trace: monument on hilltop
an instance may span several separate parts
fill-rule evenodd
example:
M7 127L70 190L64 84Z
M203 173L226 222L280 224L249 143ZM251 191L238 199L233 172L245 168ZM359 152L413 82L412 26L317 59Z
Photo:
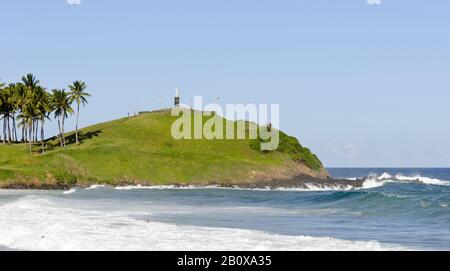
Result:
M174 107L180 107L180 101L179 90L180 89L176 88L176 93L174 99Z

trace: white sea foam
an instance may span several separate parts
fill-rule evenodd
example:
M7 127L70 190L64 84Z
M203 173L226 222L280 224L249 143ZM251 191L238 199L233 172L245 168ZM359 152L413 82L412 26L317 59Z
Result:
M64 196L65 195L71 194L76 192L77 190L74 188L71 189L63 192Z
M382 174L378 177L377 178L378 180L382 180L391 179L392 177L391 175L387 173L384 173Z
M165 185L144 186L138 184L138 185L118 186L114 188L117 190L161 190L172 189L179 190L200 189L232 189L230 188L223 187L217 186L197 186L193 185L185 186Z
M352 178L345 178L345 180L356 181L359 179L355 177L350 177Z
M273 190L280 191L291 191L306 192L310 191L311 192L332 191L348 191L354 189L354 187L350 185L344 185L340 184L332 185L324 185L307 183L304 185L307 187L303 188L277 188Z
M338 184L340 183L332 184L323 184L305 183L304 187L276 187L254 188L242 188L237 186L231 187L222 187L217 185L203 186L192 185L188 186L160 185L154 186L133 185L114 187L118 190L137 190L141 189L150 190L176 189L177 190L200 189L230 189L241 190L264 191L279 191L298 192L343 191L367 189L371 189L383 186L389 183L400 182L400 183L409 182L407 183L416 182L431 185L441 185L450 186L450 181L446 181L424 177L419 175L410 177L399 174L393 176L387 173L380 174L382 175L371 174L365 179L361 187L356 182L360 179L356 178L345 178L349 181L355 181L355 185L347 184Z
M89 186L91 187L86 188L86 190L91 190L101 188L107 187L105 185L101 185L95 184L93 185Z
M361 188L359 189L371 189L383 186L388 183L392 181L388 180L381 180L378 178L368 177L363 183Z
M119 186L114 188L117 190L164 190L168 189L181 190L186 190L195 189L199 190L204 189L216 189L233 190L256 191L284 191L291 192L326 191L345 191L352 190L354 186L348 185L337 184L333 185L327 185L319 184L305 183L305 187L276 187L254 188L245 188L236 186L230 187L224 187L216 185L204 186L196 186L192 185L188 186L161 185L157 186L144 186L140 185L126 186Z
M215 228L185 226L134 219L135 215L118 211L100 211L65 208L48 200L32 196L28 196L16 201L0 206L0 245L11 249L28 250L188 250L192 251L205 250L245 250L249 251L260 250L404 250L405 248L393 245L385 245L375 241L352 241L329 238L319 238L304 236L286 236L251 230Z
M400 174L397 174L395 177L396 180L404 181L409 182L420 182L424 184L435 185L437 185L450 186L450 181L445 181L437 179L425 177L419 175L413 176L404 176Z
M419 175L411 176L405 176L401 174L397 174L393 176L387 173L384 173L379 176L372 174L363 182L362 189L371 189L383 186L389 183L420 183L428 185L433 185L450 186L450 181L446 181L432 178L424 177Z

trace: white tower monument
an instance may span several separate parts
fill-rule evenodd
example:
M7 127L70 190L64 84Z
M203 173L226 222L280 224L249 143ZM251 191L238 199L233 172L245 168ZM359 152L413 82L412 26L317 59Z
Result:
M179 107L180 105L180 101L179 90L180 89L176 88L176 91L174 99L174 105L175 107Z

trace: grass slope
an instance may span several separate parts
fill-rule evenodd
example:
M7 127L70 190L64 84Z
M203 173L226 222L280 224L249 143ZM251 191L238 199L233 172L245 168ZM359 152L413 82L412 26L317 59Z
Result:
M174 140L171 135L171 125L175 119L167 112L156 112L129 118L125 118L88 127L80 131L81 145L74 144L74 132L67 134L70 145L63 149L58 146L58 142L55 138L47 140L48 150L45 154L39 154L40 146L36 145L33 150L34 154L30 157L24 144L0 145L0 185L4 187L13 184L27 185L31 184L66 185L87 185L92 183L123 184L193 184L250 182L264 179L288 177L298 173L298 167L300 163L317 172L323 170L321 162L310 151L299 144L298 140L281 132L280 150L272 152L261 152L258 148L259 140Z

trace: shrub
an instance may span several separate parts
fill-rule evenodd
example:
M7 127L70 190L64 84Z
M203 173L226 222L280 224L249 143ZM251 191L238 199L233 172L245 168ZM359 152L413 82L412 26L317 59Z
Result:
M317 170L321 169L323 166L321 162L316 155L311 152L308 148L303 147L300 143L297 138L288 135L280 131L280 140L278 149L276 151L290 156L292 160L298 163L304 163L308 167L312 169ZM265 141L260 138L253 140L251 140L250 144L250 148L256 151L261 151L260 148L261 144Z

